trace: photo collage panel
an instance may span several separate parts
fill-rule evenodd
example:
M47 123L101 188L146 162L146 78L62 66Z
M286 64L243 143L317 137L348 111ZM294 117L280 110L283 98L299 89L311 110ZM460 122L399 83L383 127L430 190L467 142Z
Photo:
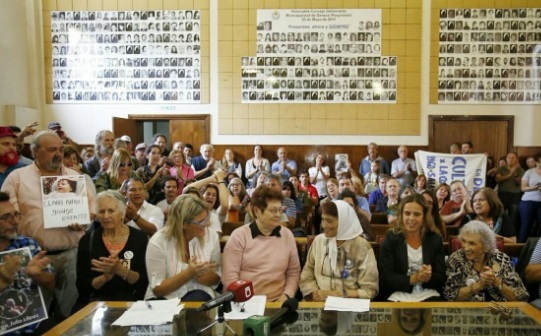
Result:
M157 11L51 11L53 86L53 101L65 103L74 102L164 102L201 103L200 10L166 10Z
M242 103L261 103L282 102L295 103L309 102L396 103L397 77L397 56L381 56L381 10L342 10L338 12L314 10L259 10L258 16L256 56L241 57Z
M487 9L440 9L439 38L438 101L443 104L452 103L498 103L521 104L539 104L541 100L541 8L525 8L503 9L485 8Z

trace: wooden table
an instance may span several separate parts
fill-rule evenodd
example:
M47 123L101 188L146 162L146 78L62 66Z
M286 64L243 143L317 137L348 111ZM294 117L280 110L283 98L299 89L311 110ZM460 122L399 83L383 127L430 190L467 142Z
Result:
M348 317L351 324L349 333L341 333L347 335L396 335L403 334L403 326L400 321L402 314L417 312L423 315L422 335L499 335L501 329L517 331L512 335L539 335L541 328L541 311L529 304L520 302L502 303L504 307L512 309L512 318L508 321L501 320L498 315L492 314L488 303L441 302L419 303L405 303L371 302L369 313L348 313L322 312L323 303L301 302L298 309L299 319L294 323L284 327L275 335L322 335L319 329L324 321L328 321L322 316L341 314L342 318ZM110 326L119 314L130 306L131 302L93 302L45 334L50 336L63 335L97 335L109 328L113 335L127 335L128 333ZM186 303L185 310L193 315L185 320L187 324L193 324L198 316L205 316L205 313L195 313L194 308L198 307L200 303ZM267 303L265 314L270 316L280 307L280 303ZM114 319L109 318L109 322L104 323L101 319L105 310L116 311ZM238 334L242 334L242 321L233 321L229 323ZM214 320L208 316L208 321Z

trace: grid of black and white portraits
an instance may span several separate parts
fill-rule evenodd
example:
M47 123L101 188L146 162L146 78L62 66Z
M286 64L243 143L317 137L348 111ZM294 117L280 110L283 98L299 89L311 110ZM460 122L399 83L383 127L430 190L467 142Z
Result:
M186 103L201 103L200 10L166 10L164 11L52 11L51 16L53 84L53 102L124 102L129 101L152 102L174 101Z
M287 31L283 23L269 20L260 20L257 27L257 49L255 57L242 57L241 62L242 85L241 90L241 102L246 103L315 102L396 103L397 77L397 56L381 56L381 19L376 18L371 20L357 20L352 28L341 30Z
M541 103L541 8L525 8L503 9L485 8L487 9L441 9L439 22L438 97L439 103L491 103L536 104Z

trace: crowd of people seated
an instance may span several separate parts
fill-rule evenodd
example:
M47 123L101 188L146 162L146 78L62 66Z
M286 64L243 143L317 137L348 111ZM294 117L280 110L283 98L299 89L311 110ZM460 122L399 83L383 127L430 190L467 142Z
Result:
M94 148L81 148L66 135L58 122L52 122L47 131L35 132L36 123L23 128L0 127L0 252L17 247L21 239L35 247L33 263L27 266L27 273L43 290L53 317L58 321L92 300L123 300L178 298L184 301L205 301L213 298L231 283L238 280L252 280L256 294L266 295L269 301L284 301L291 297L314 301L325 301L328 296L351 297L395 301L449 300L454 301L527 301L529 294L508 256L496 249L496 241L523 242L538 231L541 223L541 153L533 158L533 166L525 170L519 166L516 153L508 153L504 163L493 172L498 189L480 188L471 195L462 181L439 184L435 190L429 190L426 177L418 172L406 146L398 146L398 158L389 164L378 154L378 145L371 143L357 173L349 162L333 176L323 153L316 153L312 168L306 169L289 158L285 147L279 147L275 162L262 156L263 147L254 145L254 156L243 165L235 159L234 149L226 149L221 160L216 159L212 144L201 145L199 156L194 156L193 146L178 141L168 150L166 135L156 133L151 144L140 143L134 146L128 136L117 137L109 130L97 132ZM85 174L92 224L75 223L65 228L45 229L39 186L40 176L80 175ZM389 229L385 237L379 237L380 253L376 256L369 242L377 239L370 224L377 215L386 215ZM526 272L527 281L541 282L541 246L539 242ZM444 244L448 240L447 227L459 227L462 247L446 258ZM13 272L20 264L11 261L0 265L0 292L13 285ZM316 234L309 248L306 263L301 265L295 238ZM20 156L22 139L32 135L32 160ZM240 223L228 237L223 235L223 223ZM462 154L472 153L472 143L463 143ZM225 242L222 256L219 241Z

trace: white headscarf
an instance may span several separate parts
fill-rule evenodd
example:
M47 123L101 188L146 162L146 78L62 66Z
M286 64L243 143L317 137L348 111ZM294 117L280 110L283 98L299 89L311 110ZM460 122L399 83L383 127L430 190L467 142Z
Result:
M338 253L337 240L348 240L353 239L363 233L362 228L355 211L347 202L340 200L331 201L336 204L338 211L338 228L336 237L328 238L329 256L333 273L336 268Z

